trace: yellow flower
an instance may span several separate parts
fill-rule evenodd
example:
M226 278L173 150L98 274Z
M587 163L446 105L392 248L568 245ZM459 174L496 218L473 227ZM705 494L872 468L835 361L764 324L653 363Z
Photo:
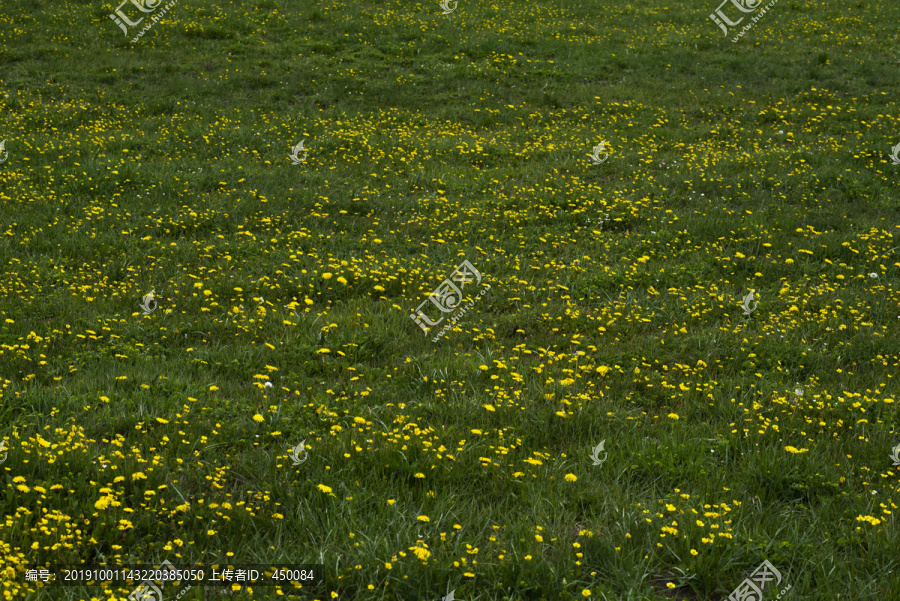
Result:
M786 446L785 449L787 451L795 454L798 453L808 452L808 449L799 449L799 450L792 446Z
M214 386L210 386L209 391L217 391L219 390L217 386L213 385Z
M416 478L420 479L424 479L425 477L424 473L418 472L413 476Z
M332 493L332 489L328 486L322 484L318 484L320 485L317 485L318 489L324 493Z
M881 523L881 520L877 518L871 517L873 516L858 516L856 519L859 521L864 521L868 522L873 525L876 526Z
M674 420L678 420L679 418L679 416L675 413L671 413L666 416Z
M426 549L419 547L411 547L410 549L420 560L425 561L431 556L431 552Z
M135 472L132 476L132 480L145 479L147 479L147 476L142 472Z
M569 482L573 482L577 481L577 476L573 474L570 473L565 475L565 480Z
M694 556L698 555L698 552L696 550L692 549L690 551L691 555L695 555Z
M421 515L416 518L419 521L425 522L429 522L430 520L431 519L427 516L425 515Z
M385 564L385 568L389 570L393 569L392 568L392 564L390 562L386 562Z
M583 597L588 597L592 594L590 590L588 589L583 589L582 593L581 593Z
M16 485L16 489L22 492L28 493L30 490L28 486L23 484Z
M484 405L483 405L486 410L493 412L495 411L495 409L492 405L488 404Z
M386 501L388 505L393 505L396 501L394 499L390 499Z
M255 414L253 417L253 420L259 423L263 422L264 421L264 417L263 416L259 414Z
M333 274L326 272L327 273L323 273L321 277L326 280L330 279L331 278Z

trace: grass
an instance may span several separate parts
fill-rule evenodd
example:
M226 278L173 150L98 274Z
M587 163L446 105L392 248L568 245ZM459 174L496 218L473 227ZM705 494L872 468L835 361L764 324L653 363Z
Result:
M470 3L444 16L437 2L179 1L135 43L108 18L117 5L13 0L0 9L0 132L8 155L0 169L0 435L5 442L0 546L6 599L125 599L134 586L42 588L21 578L25 565L106 562L117 564L324 564L321 585L295 593L311 599L398 599L561 600L724 599L766 559L783 575L764 598L804 599L900 600L893 494L898 494L897 369L900 359L899 167L887 157L900 138L897 4L780 0L734 44L708 18L717 3L687 1ZM492 286L438 343L408 316L466 258ZM274 587L230 592L235 599L274 598ZM286 155L302 139L309 154L294 167ZM593 166L587 155L605 140L609 159ZM597 467L588 456L601 440L609 457ZM309 459L296 467L289 456L302 440ZM740 304L751 290L759 305L747 316ZM196 586L180 599L219 598ZM141 301L153 290L156 310L144 316Z

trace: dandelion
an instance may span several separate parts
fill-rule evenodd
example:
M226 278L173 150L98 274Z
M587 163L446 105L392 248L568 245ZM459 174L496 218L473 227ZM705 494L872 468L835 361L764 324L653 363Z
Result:
M573 482L577 481L577 476L573 474L569 473L565 475L564 479L569 482Z
M419 521L424 522L429 522L430 520L430 518L428 516L424 515L420 515L415 518Z
M252 419L256 422L259 423L263 422L264 421L264 417L260 414L255 414Z

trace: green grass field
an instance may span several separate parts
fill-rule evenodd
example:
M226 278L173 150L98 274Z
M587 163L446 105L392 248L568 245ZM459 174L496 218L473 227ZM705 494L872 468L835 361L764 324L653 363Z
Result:
M310 599L506 601L586 599L607 601L724 600L766 560L781 574L764 588L765 601L900 601L897 506L900 501L900 168L889 155L900 142L900 8L898 2L783 0L749 15L727 35L709 18L722 0L460 2L446 15L437 1L183 0L150 4L6 0L0 7L0 368L0 588L4 599L129 599L135 584L51 588L23 579L26 567L51 564L323 564L315 587L164 588L165 599ZM482 276L460 289L468 309L442 312L427 298L466 259ZM425 301L421 311L438 323L426 334L410 316ZM136 26L120 26L109 17L118 10ZM721 10L734 21L742 14L731 2Z

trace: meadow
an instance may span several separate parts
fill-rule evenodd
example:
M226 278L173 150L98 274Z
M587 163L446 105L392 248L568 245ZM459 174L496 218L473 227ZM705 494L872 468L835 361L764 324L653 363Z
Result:
M890 157L900 146L900 3L867 1L779 0L735 42L709 18L721 0L543 0L505 3L390 0L178 0L135 41L162 3L7 0L0 6L0 528L0 590L4 599L134 600L133 585L50 587L23 578L26 567L55 564L322 564L316 586L190 588L179 599L540 600L725 600L766 560L780 574L763 589L765 601L900 601L896 502L900 500L898 381L900 351L900 166ZM454 317L427 300L465 260L480 276L461 290L468 308L438 342L432 339ZM426 334L411 317L419 306L437 324ZM117 9L138 25L116 24Z

